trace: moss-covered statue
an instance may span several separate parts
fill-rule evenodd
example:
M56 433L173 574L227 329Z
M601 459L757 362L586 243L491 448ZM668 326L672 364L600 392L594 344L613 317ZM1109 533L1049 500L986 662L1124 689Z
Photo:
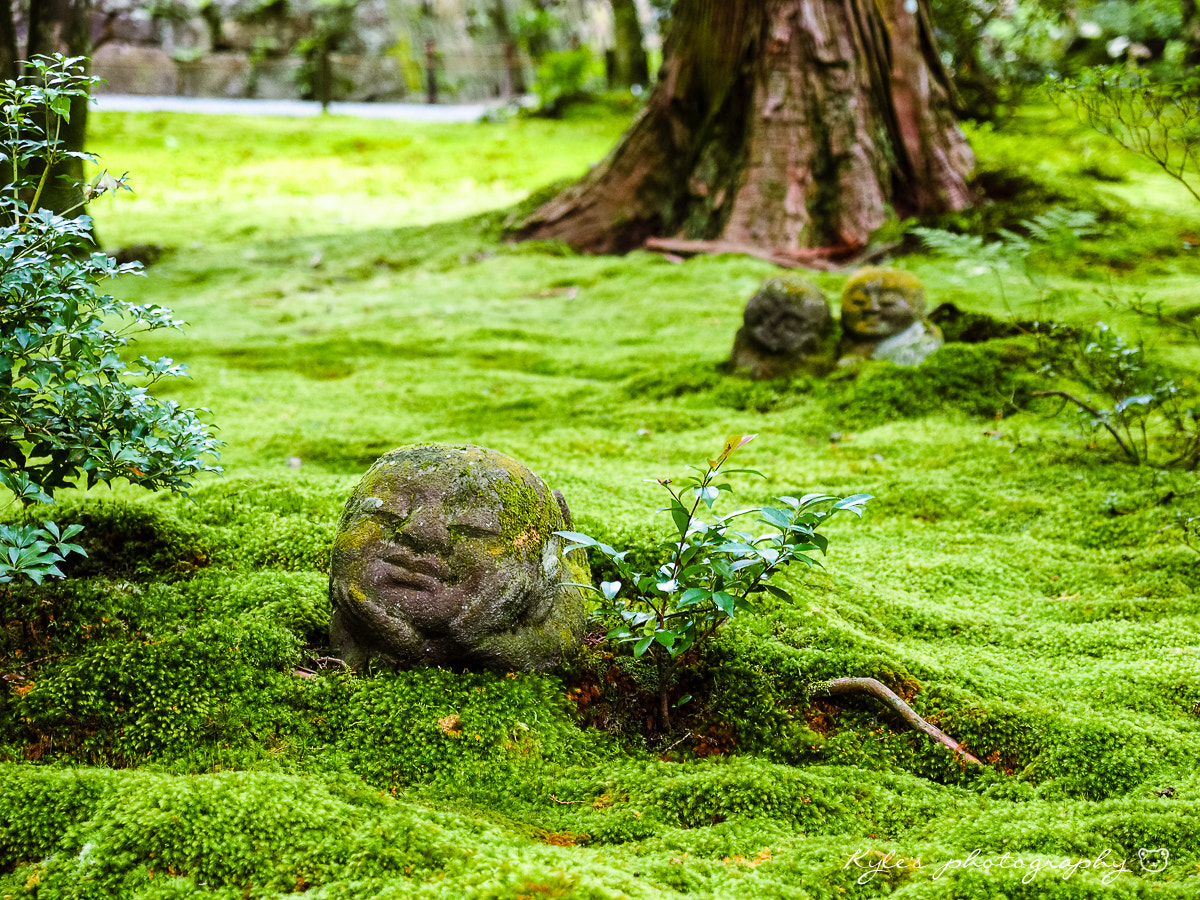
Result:
M926 320L926 303L923 288L919 280L909 272L873 267L861 270L849 279L844 287L841 305L842 334L838 352L843 364L865 359L889 360L899 365L916 365L944 343L938 326Z
M829 367L827 341L832 329L832 316L829 304L821 289L797 274L768 278L748 301L744 313L744 325L736 334L729 365L733 371L756 380L768 380L787 376L799 371L820 370Z
M579 583L590 583L590 573L580 551L563 558L563 540L552 533L572 527L565 501L522 463L497 451L468 445L424 445L394 449L375 462L357 486L342 513L331 558L330 589L332 603L331 640L352 668L361 668L369 658L398 669L429 666L506 671L544 671L554 668L582 637L586 611Z

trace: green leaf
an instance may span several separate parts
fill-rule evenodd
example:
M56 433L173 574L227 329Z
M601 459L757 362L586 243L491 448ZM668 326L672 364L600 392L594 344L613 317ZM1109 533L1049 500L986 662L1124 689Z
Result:
M602 581L600 585L600 591L607 600L611 600L615 598L621 589L622 583L619 581Z
M655 640L655 635L648 635L638 640L634 647L633 654L636 658L642 656L650 645Z
M761 584L761 589L772 595L789 603L794 603L794 597L787 591L777 586L770 584Z
M65 122L69 123L70 119L71 96L62 94L55 91L47 91L47 104L54 113L62 117Z
M732 595L723 591L718 591L713 593L712 598L715 605L728 616L733 616L736 604L736 598Z
M587 535L581 533L570 531L555 531L553 534L573 542L580 547L587 547L596 546L600 543L595 539Z
M706 602L712 596L711 592L702 588L692 587L683 592L676 604L677 608L682 608L700 603Z
M866 494L855 494L839 500L834 504L834 509L852 511L861 517L863 513L863 507L867 501L874 499L872 495Z
M677 501L673 501L670 508L670 512L677 531L681 535L686 534L691 520L690 513L682 504Z
M721 473L725 475L740 474L749 474L764 478L766 477L762 472L750 469L723 469Z
M788 528L791 524L791 517L786 513L781 510L771 507L763 507L759 511L764 521L781 528Z
M745 554L757 552L757 549L752 545L741 542L733 541L723 543L714 548L712 552Z
M839 499L832 495L817 493L811 493L800 498L799 503L801 508L807 507L813 505L827 501Z

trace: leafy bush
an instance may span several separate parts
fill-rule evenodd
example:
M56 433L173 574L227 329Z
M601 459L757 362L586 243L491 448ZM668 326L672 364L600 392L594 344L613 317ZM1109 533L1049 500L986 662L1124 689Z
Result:
M594 61L589 49L584 46L573 49L546 53L538 67L535 90L539 100L538 114L554 117L561 115L567 106L587 98L593 78Z
M80 74L81 60L59 57L34 59L30 79L0 84L0 148L9 176L0 205L0 290L7 300L0 310L0 482L24 508L52 503L56 491L79 481L88 487L121 479L152 489L186 490L197 473L220 471L206 460L217 455L218 444L194 410L152 396L149 389L159 381L184 375L185 369L164 357L155 361L143 356L131 367L120 356L136 332L181 327L166 308L120 301L95 289L102 280L138 271L138 264L120 264L92 248L91 220L84 215L68 219L38 206L50 170L67 155L57 136L61 123L69 118L71 99L85 95L92 79ZM3 528L0 532L0 583L22 574L37 581L62 574L56 564L80 548L65 542L73 535L26 523L23 529ZM86 193L92 198L127 186L104 172Z
M1185 390L1148 358L1141 344L1130 344L1103 324L1099 325L1061 355L1059 367L1045 370L1050 376L1074 380L1099 399L1085 398L1060 387L1036 392L1033 396L1056 396L1073 405L1080 411L1084 427L1093 432L1102 428L1113 438L1127 461L1135 464L1151 462L1151 439L1155 432L1173 456L1167 462L1194 468L1200 463L1200 410L1194 394Z
M793 561L812 567L818 564L810 553L827 551L828 540L815 530L832 515L844 510L860 515L870 495L858 494L843 498L822 494L779 498L781 507L754 507L715 517L709 524L696 516L702 503L711 511L721 492L733 492L729 483L713 483L729 456L756 435L729 437L718 457L685 481L686 488L676 492L668 478L658 480L672 498L668 509L676 534L658 546L660 555L651 571L639 572L626 554L580 532L557 532L572 542L563 551L594 548L614 564L623 580L601 582L599 589L591 586L602 598L598 616L609 628L608 639L631 645L636 658L649 651L658 668L659 717L662 728L670 729L668 701L669 675L687 651L703 643L737 614L757 611L752 598L763 593L791 602L791 595L770 580ZM757 512L756 524L768 525L770 532L757 536L732 528L735 519ZM762 474L748 470L725 470L725 474Z

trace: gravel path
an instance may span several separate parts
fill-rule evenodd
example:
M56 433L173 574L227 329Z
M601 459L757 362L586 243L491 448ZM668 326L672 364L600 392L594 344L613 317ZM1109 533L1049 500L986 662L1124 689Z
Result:
M197 97L96 94L94 108L100 111L150 112L157 111L221 115L309 117L322 114L320 105L312 101L209 98ZM497 101L489 103L432 105L416 103L363 103L335 102L330 105L328 114L373 119L388 119L440 123L475 122L487 112L504 105Z

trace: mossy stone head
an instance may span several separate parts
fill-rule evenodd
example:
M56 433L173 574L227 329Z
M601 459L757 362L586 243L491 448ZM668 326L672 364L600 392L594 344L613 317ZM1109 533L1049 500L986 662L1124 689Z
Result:
M340 520L331 559L332 641L356 669L370 657L395 667L438 665L511 671L541 671L553 668L581 637L586 612L578 584L591 577L579 553L563 558L563 540L553 533L570 527L570 516L562 497L519 461L497 451L470 445L432 445L407 446L387 453L373 464L350 496Z
M909 272L884 268L870 267L861 270L851 277L844 286L841 304L841 320L844 338L857 341L877 341L902 332L926 316L926 304L924 290L919 280Z
M821 342L830 332L832 320L829 304L820 288L798 275L788 274L766 280L747 303L744 313L745 331L754 345L769 353L790 356L807 355L816 352Z

